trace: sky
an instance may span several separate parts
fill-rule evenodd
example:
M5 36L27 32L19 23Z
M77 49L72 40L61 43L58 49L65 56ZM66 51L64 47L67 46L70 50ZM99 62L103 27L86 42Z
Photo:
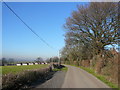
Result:
M48 47L45 43L44 43L35 35L13 14L3 3L2 6L2 53L3 57L20 59L21 58L30 59L34 59L38 57L47 58L53 57L55 56L59 56L59 50L61 50L64 46L65 45L64 38L65 30L63 27L64 22L65 24L66 18L70 16L73 10L77 10L77 5L83 4L87 4L86 3L78 2L7 2L8 5L25 21L29 26L53 48Z

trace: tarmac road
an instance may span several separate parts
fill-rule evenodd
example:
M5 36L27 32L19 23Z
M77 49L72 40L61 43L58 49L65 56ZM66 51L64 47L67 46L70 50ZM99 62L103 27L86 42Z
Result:
M77 67L72 66L68 65L64 65L68 67L68 71L67 72L59 71L54 74L53 77L42 84L38 84L32 87L37 88L62 88L60 89L65 88L74 88L72 89L77 88L92 88L90 89L95 88L97 88L99 90L101 88L103 90L105 89L106 90L106 88L109 88L111 90L111 88L95 77L87 72Z
M50 89L48 88L57 88L61 88L64 81L64 80L66 73L67 72L59 71L55 73L52 78L46 81L45 83L41 84L37 83L39 84L34 86L36 88L47 88L49 89L48 90ZM35 88L35 90L36 90L36 89ZM42 90L43 89L41 89L41 90Z
M97 78L85 71L77 67L66 65L64 65L68 67L68 70L65 77L64 82L62 86L62 88L111 88L109 87L101 81L97 79Z

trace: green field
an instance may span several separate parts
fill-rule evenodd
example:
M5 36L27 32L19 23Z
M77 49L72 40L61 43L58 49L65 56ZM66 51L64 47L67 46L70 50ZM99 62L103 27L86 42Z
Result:
M2 68L2 74L4 75L10 73L16 74L17 73L21 72L25 70L36 69L48 67L48 64L44 64L42 65L34 65L20 66L1 66Z

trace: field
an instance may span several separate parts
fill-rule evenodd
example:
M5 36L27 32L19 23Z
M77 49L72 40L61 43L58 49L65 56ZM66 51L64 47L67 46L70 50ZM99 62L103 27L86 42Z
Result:
M34 65L20 66L1 66L2 68L2 75L4 75L10 73L15 74L23 71L26 70L36 69L48 67L48 65L46 64L42 64L44 65Z

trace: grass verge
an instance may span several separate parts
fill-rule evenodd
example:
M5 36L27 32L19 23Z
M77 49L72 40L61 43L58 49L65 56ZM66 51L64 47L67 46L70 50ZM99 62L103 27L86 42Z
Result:
M107 80L106 80L105 76L95 73L95 71L93 69L85 67L73 65L70 66L73 66L78 67L84 70L93 75L100 80L106 84L110 87L113 88L117 88L119 90L120 90L120 87L119 89L118 86Z

